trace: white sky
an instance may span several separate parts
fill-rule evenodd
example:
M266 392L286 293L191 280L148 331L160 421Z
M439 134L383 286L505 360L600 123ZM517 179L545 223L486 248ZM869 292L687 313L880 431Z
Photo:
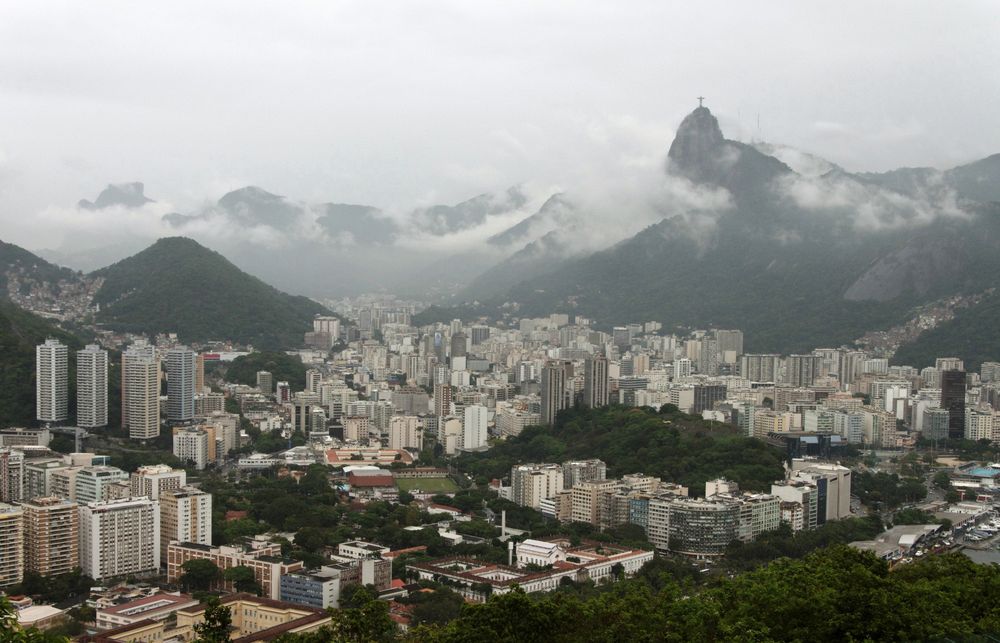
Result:
M32 221L38 212L94 198L107 182L145 181L147 195L185 212L247 183L305 200L362 203L397 209L464 198L524 181L557 186L584 184L662 160L676 126L703 93L728 137L746 140L758 136L820 154L852 170L882 170L904 165L948 167L1000 151L1000 2L622 2L415 2L97 2L25 0L0 4L0 239L43 248L48 230Z

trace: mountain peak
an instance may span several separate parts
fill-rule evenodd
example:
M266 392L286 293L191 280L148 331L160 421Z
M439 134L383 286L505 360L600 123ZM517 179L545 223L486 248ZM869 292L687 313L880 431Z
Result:
M141 181L118 184L110 184L102 191L94 202L85 199L78 201L78 207L90 210L96 210L114 206L123 206L127 208L137 208L153 201L144 195L144 185Z
M668 171L680 174L696 181L709 180L714 172L714 160L720 148L726 143L717 119L707 107L699 106L683 119L668 152Z

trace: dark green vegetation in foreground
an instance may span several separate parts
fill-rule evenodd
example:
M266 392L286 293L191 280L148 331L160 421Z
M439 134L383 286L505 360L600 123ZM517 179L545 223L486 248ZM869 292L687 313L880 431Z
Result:
M806 641L971 639L1000 631L1000 568L976 565L959 553L933 557L892 570L871 554L837 546L815 552L800 560L784 559L731 579L722 579L701 589L677 584L668 574L657 574L654 565L642 571L637 578L615 584L606 591L588 596L562 588L550 594L527 595L519 591L492 598L484 604L462 605L458 617L446 624L418 626L405 635L394 634L385 604L372 601L333 613L333 623L318 633L285 637L285 642L322 643L337 641L421 641L454 643L476 641L530 642L625 641Z
M101 306L98 321L118 330L149 334L175 331L183 342L201 342L211 340L230 340L263 348L283 348L301 346L303 333L310 330L313 315L330 313L323 306L305 297L288 295L243 272L221 255L188 238L173 237L161 239L142 252L93 273L106 279L95 299Z
M226 368L226 381L251 386L256 386L256 372L261 371L267 371L271 373L275 384L280 381L287 381L293 391L304 390L306 382L306 367L298 357L275 351L262 351L238 357Z
M75 351L83 347L83 342L73 335L62 330L47 320L24 310L7 300L0 298L0 360L3 366L0 370L0 426L27 425L35 421L35 384L36 380L35 347L49 338L57 338L69 347L69 365L70 415L75 414L75 383Z
M679 412L672 405L665 405L661 413L648 408L630 408L615 406L598 409L575 408L560 413L554 427L528 427L520 435L501 442L487 452L464 455L456 461L460 469L474 476L488 479L508 477L513 464L532 462L560 462L572 459L600 458L607 463L609 478L639 472L660 477L666 482L675 482L689 487L692 495L702 495L704 481L720 477L736 481L745 490L769 490L772 482L783 477L782 462L783 452L758 440L745 437L732 427Z

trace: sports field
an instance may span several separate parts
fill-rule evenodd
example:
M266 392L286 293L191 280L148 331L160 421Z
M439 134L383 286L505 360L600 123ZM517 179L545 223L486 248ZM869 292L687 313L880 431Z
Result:
M458 490L457 485L449 478L416 478L412 479L396 479L397 488L401 491L411 492L415 489L431 493L450 493Z

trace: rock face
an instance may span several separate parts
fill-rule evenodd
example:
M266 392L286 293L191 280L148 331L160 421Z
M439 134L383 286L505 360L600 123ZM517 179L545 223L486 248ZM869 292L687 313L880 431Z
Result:
M114 206L120 206L128 208L137 208L154 201L144 196L144 184L140 182L119 184L109 184L99 195L96 200L92 202L86 199L79 201L78 205L81 209L96 210Z

